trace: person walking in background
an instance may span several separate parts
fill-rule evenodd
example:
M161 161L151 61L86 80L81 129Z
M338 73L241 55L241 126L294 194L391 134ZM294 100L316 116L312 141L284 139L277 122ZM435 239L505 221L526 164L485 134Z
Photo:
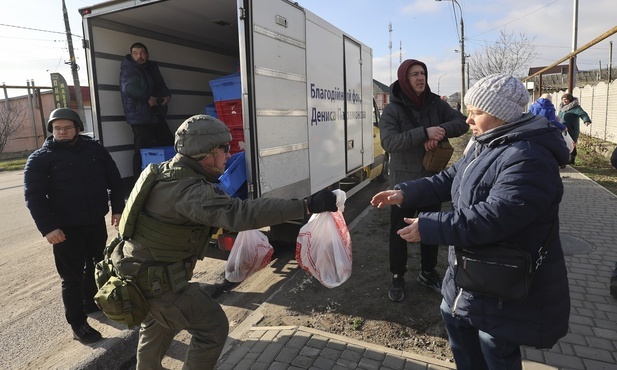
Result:
M532 104L531 104L529 108L529 112L535 115L540 115L545 117L563 132L568 128L558 121L556 115L556 110L551 100L551 94L545 93Z
M166 121L166 116L171 94L161 74L156 62L149 60L148 48L143 44L138 42L131 45L129 54L124 57L121 63L120 82L121 97L126 121L132 128L134 139L133 175L136 180L142 169L141 149L162 146L173 146L173 136Z
M192 336L185 359L184 369L213 369L226 341L229 325L224 311L198 282L190 281L197 260L203 259L209 238L220 227L232 231L251 230L292 220L302 220L307 214L337 210L335 193L325 189L305 199L281 199L269 197L243 201L237 198L231 198L215 186L229 158L231 135L229 128L220 120L207 115L196 115L184 121L176 131L174 146L177 154L154 171L152 165L146 168L132 191L120 224L120 231L123 236L125 225L135 224L133 234L117 247L123 258L113 262L120 274L137 277L138 286L148 302L149 314L141 324L137 353L137 369L161 369L161 362L176 333L186 329ZM144 186L145 178L154 176L152 186ZM143 205L140 209L135 199L144 199ZM132 214L137 220L130 220Z
M26 204L39 231L53 247L55 264L62 283L62 296L66 319L72 327L74 338L84 344L96 342L101 338L101 334L87 323L87 314L99 310L92 299L97 291L94 279L94 265L102 258L107 239L107 229L105 217L109 210L109 201L112 207L111 224L117 226L124 207L124 193L119 171L110 155L102 145L88 136L78 134L84 129L82 121L76 112L67 108L60 108L51 112L46 128L52 134L39 149L30 155L25 166L24 177L24 190Z
M390 89L390 103L384 109L379 123L381 146L390 154L390 186L406 181L420 178L434 174L423 167L423 159L426 152L434 149L442 139L461 136L469 129L462 114L454 109L438 95L431 92L427 82L428 74L426 65L419 60L407 59L398 68L398 80L393 83ZM419 208L404 209L397 206L391 207L390 221L389 250L390 271L393 275L392 285L388 293L389 300L397 302L404 300L405 284L404 276L407 271L407 242L397 235L397 231L406 225L402 219L414 216L421 211L440 211L442 202L436 202ZM417 281L439 293L441 288L441 278L436 269L438 252L438 245L430 243L421 243L421 270Z
M591 119L587 113L583 110L578 101L572 94L568 93L561 96L562 103L559 110L558 116L562 124L566 125L568 132L575 144L573 151L570 154L570 158L567 164L575 164L575 160L577 153L576 143L577 143L580 132L580 124L579 119L582 119L586 126L592 124Z
M431 204L452 201L452 211L421 212L418 217L406 219L406 226L398 231L398 236L407 241L449 245L449 265L443 281L441 311L456 364L458 370L509 369L522 369L520 345L549 349L568 332L570 301L566 266L559 235L559 207L564 190L558 166L568 161L568 150L563 140L559 140L560 132L543 118L522 111L529 100L527 90L520 80L506 74L497 74L482 78L469 89L464 99L469 115L467 121L471 127L475 141L469 152L451 167L431 177L400 183L391 190L380 192L373 197L371 204L378 207L399 206L403 209L413 209ZM495 242L515 244L530 253L532 261L539 260L538 249L543 245L547 252L535 274L527 297L520 301L506 300L457 287L454 276L456 262L455 247L473 248L478 245L488 249Z

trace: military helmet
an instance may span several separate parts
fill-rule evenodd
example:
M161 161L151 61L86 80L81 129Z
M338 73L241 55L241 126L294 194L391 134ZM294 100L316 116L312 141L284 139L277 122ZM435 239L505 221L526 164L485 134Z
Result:
M47 126L47 130L51 133L53 130L52 125L53 121L60 119L65 119L70 120L74 122L78 128L78 132L82 132L84 130L84 126L82 121L77 113L71 109L67 108L58 108L51 112L48 121Z
M221 121L213 117L203 114L199 114L191 117L184 121L178 128L175 133L175 140L174 147L176 152L184 155L191 156L203 153L210 153L216 146L228 144L232 139L230 129Z

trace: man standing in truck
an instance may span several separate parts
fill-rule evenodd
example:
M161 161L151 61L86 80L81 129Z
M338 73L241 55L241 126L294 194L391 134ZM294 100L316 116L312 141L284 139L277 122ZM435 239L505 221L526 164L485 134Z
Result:
M173 145L173 136L165 119L171 94L161 74L157 63L149 60L148 48L143 44L138 42L130 46L130 54L126 55L121 64L120 83L121 97L126 120L133 130L134 139L133 175L136 179L140 175L142 163L140 150L144 148Z

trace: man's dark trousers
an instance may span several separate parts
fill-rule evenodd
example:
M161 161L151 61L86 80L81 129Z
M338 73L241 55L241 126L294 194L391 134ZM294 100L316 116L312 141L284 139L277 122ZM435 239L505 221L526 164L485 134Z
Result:
M68 323L75 328L87 321L84 310L84 304L89 305L93 303L93 298L97 290L94 278L94 264L103 258L103 253L107 240L107 229L104 217L98 224L73 227L61 227L66 237L64 242L53 245L53 250L56 267L62 282L62 297L65 309L65 316Z

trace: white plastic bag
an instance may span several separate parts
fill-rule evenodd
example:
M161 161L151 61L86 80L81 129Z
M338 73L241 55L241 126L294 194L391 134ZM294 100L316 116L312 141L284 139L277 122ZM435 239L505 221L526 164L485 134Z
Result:
M564 139L568 148L570 153L573 151L575 144L573 140L567 131L563 133Z
M231 282L241 282L252 274L268 265L271 261L274 249L270 244L267 236L258 230L240 231L235 240L226 264L225 275L225 279Z
M338 212L325 212L312 215L307 224L302 227L298 236L296 246L296 259L301 267L317 279L324 287L333 288L345 282L352 274L352 257L351 238L343 214L345 198L345 192L338 190L333 191L337 196Z

